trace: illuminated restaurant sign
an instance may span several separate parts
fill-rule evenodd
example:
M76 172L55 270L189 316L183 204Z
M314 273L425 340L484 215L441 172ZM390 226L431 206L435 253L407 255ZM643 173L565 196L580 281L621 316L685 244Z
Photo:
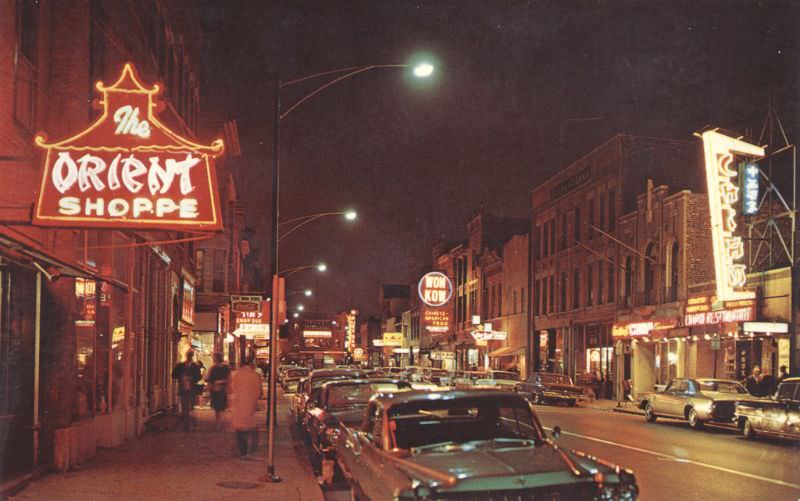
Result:
M714 130L709 130L699 135L703 140L714 258L715 264L717 296L720 301L726 301L754 297L753 292L740 290L746 283L746 265L736 262L744 257L744 247L742 237L735 236L736 224L736 209L740 196L740 188L735 182L738 172L734 165L734 154L758 157L764 156L764 148L722 134Z
M423 322L425 330L432 333L445 333L449 331L450 325L450 311L445 309L428 309L426 308L423 313Z
M640 322L635 322L624 324L612 324L612 337L642 337L651 335L655 331L665 331L677 327L678 320L667 319L665 320L656 320Z
M687 313L684 317L684 325L688 327L691 326L741 322L753 320L755 317L755 309L751 306L747 306L730 309L693 313Z
M450 299L453 293L453 286L452 282L447 276L440 272L429 272L422 277L418 284L418 293L421 300L427 305L433 307L437 307L445 305Z
M383 332L383 342L382 346L393 347L398 347L402 346L404 341L404 337L402 332Z
M223 153L223 142L217 139L208 146L196 143L173 131L159 121L156 115L165 105L155 99L161 90L159 84L147 89L140 81L132 65L126 64L119 79L108 88L100 81L95 86L101 94L102 116L86 129L67 139L48 144L45 135L36 135L35 144L46 150L44 168L34 208L33 223L44 226L53 226L188 230L218 230L222 228L219 198L213 159Z

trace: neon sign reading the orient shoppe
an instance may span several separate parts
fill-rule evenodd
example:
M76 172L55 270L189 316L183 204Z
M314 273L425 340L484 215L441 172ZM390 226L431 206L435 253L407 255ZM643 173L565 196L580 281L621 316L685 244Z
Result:
M734 153L743 155L760 157L764 155L764 148L721 134L713 129L699 134L703 141L714 257L716 277L717 297L720 302L754 297L753 292L740 290L746 283L746 265L736 262L744 256L744 245L741 237L735 236L736 224L736 206L739 199L739 188L734 181L737 175L737 169L733 167Z
M34 139L37 145L46 150L45 164L33 218L34 224L53 226L171 229L176 230L221 230L220 206L213 160L223 152L222 140L216 140L210 145L198 144L174 132L159 121L155 114L162 105L155 100L161 89L157 84L148 89L141 83L132 65L126 64L118 80L108 88L99 81L96 86L101 95L102 115L97 121L75 136L58 142L50 143L41 134Z

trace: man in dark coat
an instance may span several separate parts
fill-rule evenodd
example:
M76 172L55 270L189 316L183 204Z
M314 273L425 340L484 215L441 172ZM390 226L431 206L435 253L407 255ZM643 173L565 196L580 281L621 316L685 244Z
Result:
M197 390L197 386L202 377L199 365L193 361L194 357L194 351L190 348L185 355L185 361L177 364L173 370L172 377L178 381L184 430L191 431L191 411L193 410L194 400Z

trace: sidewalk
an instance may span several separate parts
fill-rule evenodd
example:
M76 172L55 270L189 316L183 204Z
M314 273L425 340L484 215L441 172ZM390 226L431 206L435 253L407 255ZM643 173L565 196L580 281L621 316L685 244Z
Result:
M632 414L644 415L643 410L639 409L638 406L639 402L618 402L614 400L600 399L587 401L582 401L578 403L579 407L603 411L609 411Z
M131 440L119 447L100 451L96 458L76 470L61 474L49 474L34 482L11 499L17 500L40 499L69 500L123 500L146 499L240 500L259 499L314 501L324 499L306 457L302 442L293 440L290 428L291 424L287 400L279 393L277 412L276 444L274 449L276 472L282 479L281 483L267 484L258 480L266 471L265 453L266 447L265 412L258 412L260 449L253 457L239 458L233 431L214 432L214 413L209 409L196 409L197 426L191 433L184 432L179 425L167 431L145 432L140 438ZM219 485L225 482L231 483L228 487Z

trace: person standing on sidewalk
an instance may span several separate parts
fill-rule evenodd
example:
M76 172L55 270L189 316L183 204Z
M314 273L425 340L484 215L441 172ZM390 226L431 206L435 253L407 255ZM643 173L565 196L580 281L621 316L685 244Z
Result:
M222 413L227 409L227 389L231 371L227 365L223 363L223 354L218 352L213 355L214 363L206 375L206 381L209 387L211 405L215 412L216 426L216 430L220 432L222 425Z
M241 457L256 449L258 443L256 415L258 400L262 393L262 380L254 368L252 358L247 358L239 369L235 370L231 377L231 394L232 426L235 431L237 443Z
M200 366L193 361L194 357L194 351L190 348L185 355L185 361L177 364L173 370L172 377L178 381L184 431L191 431L191 412L194 406L194 401L198 384L201 379L201 375Z

